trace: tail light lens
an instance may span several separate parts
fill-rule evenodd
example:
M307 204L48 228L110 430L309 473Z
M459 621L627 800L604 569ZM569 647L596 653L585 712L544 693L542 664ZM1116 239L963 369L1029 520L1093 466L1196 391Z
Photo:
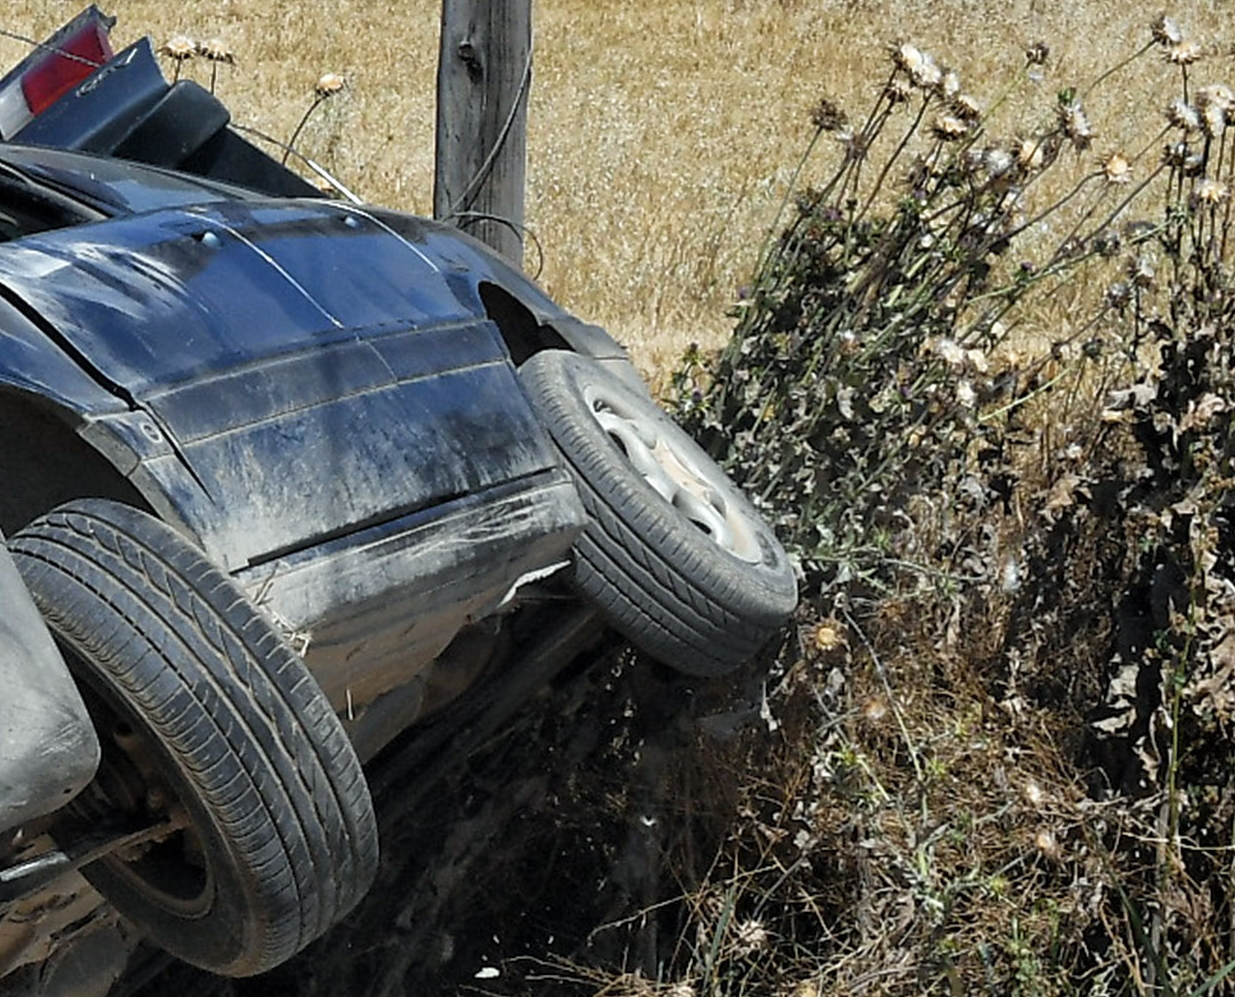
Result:
M25 72L21 79L21 87L32 116L37 116L69 90L88 77L97 68L109 60L114 54L105 25L101 20L92 18L75 32L55 46L54 50L46 51L46 57Z
M87 78L114 55L109 38L109 30L113 21L91 6L30 55L0 83L0 139L11 139L26 123L52 105L63 95Z

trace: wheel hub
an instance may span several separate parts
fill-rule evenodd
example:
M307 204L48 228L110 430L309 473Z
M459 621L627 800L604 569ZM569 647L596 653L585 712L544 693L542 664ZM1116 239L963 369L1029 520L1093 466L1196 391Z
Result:
M592 387L585 392L588 409L606 434L611 438L643 480L666 502L725 551L748 563L757 564L762 560L762 552L752 523L726 500L723 492L704 469L699 467L673 438L661 432L656 422L645 414L622 404L621 400Z

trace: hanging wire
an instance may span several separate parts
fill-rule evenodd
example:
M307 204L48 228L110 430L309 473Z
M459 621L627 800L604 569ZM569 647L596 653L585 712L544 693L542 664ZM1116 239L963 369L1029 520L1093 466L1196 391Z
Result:
M443 220L448 221L457 219L464 222L477 221L487 221L503 225L513 231L519 239L521 246L529 242L534 246L537 256L537 263L535 271L530 274L534 280L539 278L543 270L546 259L542 245L532 229L507 217L491 213L468 211L454 212Z
M33 48L52 52L66 59L84 64L93 68L101 67L102 63L84 56L66 50L54 45L38 41L6 29L0 28L0 36L28 45Z
M490 174L497 157L504 147L512 129L521 105L523 105L530 89L533 57L533 39L529 38L528 51L518 91L500 131L492 147L486 157L460 195L456 203L462 206L457 211L453 204L446 220L458 217L464 212Z

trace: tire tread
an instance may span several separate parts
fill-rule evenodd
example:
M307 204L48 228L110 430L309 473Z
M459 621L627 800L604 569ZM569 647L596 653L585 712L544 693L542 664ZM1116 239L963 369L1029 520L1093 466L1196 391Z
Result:
M253 928L240 952L199 952L190 924L143 924L161 944L198 965L228 975L247 975L277 966L338 920L362 897L377 868L376 824L363 775L340 723L302 663L236 584L169 528L140 511L92 499L60 507L13 537L10 546L37 604L61 639L106 672L107 680L150 725L199 795L224 839L230 842L250 895L244 899ZM102 886L115 881L102 862L92 870Z

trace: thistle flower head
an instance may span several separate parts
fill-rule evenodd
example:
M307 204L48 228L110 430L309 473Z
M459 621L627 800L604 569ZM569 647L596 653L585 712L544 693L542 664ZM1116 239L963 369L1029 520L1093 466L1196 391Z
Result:
M1197 108L1203 109L1213 105L1219 107L1225 112L1229 113L1235 106L1235 94L1229 86L1218 83L1198 88L1194 97Z
M847 125L847 117L844 111L833 101L827 98L822 98L812 110L810 119L817 129L830 132L838 131Z
M327 72L320 76L315 86L315 92L318 97L325 98L337 93L344 88L346 81L342 75L332 72Z
M1111 184L1128 184L1131 180L1131 166L1128 160L1122 155L1118 153L1113 153L1104 160L1101 165L1105 180Z
M1145 255L1140 255L1129 260L1126 269L1127 276L1134 287L1146 288L1151 287L1156 276L1156 268L1151 258Z
M869 698L862 704L861 711L862 718L871 723L876 724L885 719L888 713L888 703L880 696L876 695Z
M1151 25L1151 34L1154 42L1164 47L1178 45L1183 41L1183 34L1174 20L1163 13Z
M1187 132L1196 130L1200 125L1200 118L1196 108L1180 98L1175 98L1169 104L1167 110L1167 118L1172 125L1180 128Z
M1111 285L1106 291L1105 300L1110 307L1121 309L1127 305L1132 299L1132 287L1127 281L1120 281Z
M828 653L845 646L847 642L844 629L835 619L825 619L816 623L807 630L807 639L811 648L822 653Z
M1023 171L1032 172L1042 168L1045 164L1046 156L1043 139L1039 137L1029 137L1020 140L1016 147L1015 152L1017 164Z
M1194 206L1215 206L1226 200L1229 195L1229 189L1225 183L1209 178L1202 178L1196 185L1192 193L1191 199Z
M1052 862L1058 862L1062 860L1064 854L1063 849L1054 831L1048 828L1039 830L1035 835L1034 842L1036 848L1043 857Z
M958 73L952 69L948 69L943 71L942 77L939 85L940 91L944 97L950 100L955 97L960 91L961 85Z
M986 151L984 159L984 166L989 176L995 178L1007 174L1014 164L1013 154L1004 148L992 147Z
M898 45L893 51L893 58L895 65L906 73L914 86L924 89L932 89L941 85L943 78L943 72L931 56L909 43Z
M963 120L972 122L980 119L982 114L982 106L976 98L966 93L957 94L951 101L951 112Z
M1166 145L1163 151L1162 162L1168 166L1178 168L1183 166L1190 152L1187 142L1177 142Z
M735 926L734 939L734 945L736 952L739 956L748 956L767 947L769 940L768 932L761 922L752 918L739 921Z
M1079 101L1074 100L1060 106L1059 111L1060 122L1065 134L1076 150L1081 151L1089 148L1095 134Z
M1201 152L1194 150L1187 142L1178 142L1166 146L1163 152L1162 163L1174 169L1180 170L1184 176L1195 177L1204 172L1205 158Z
M923 89L935 89L942 85L942 71L927 55L927 60L919 70L911 75L911 82Z
M1209 138L1218 138L1227 124L1227 117L1226 110L1220 105L1216 103L1209 103L1201 111L1201 125L1204 132Z
M954 340L948 337L940 337L927 345L942 359L950 366L957 368L963 367L966 361L967 354L964 348Z
M909 43L903 43L899 45L894 45L891 50L892 59L896 67L910 74L922 66L929 57L915 46Z
M1168 147L1168 155L1164 158L1169 165L1180 170L1185 177L1196 177L1203 174L1205 167L1205 157L1202 152L1193 149L1185 143L1178 143L1173 147Z
M234 53L229 49L225 41L220 38L214 38L197 44L197 53L210 61L230 65L235 63Z
M932 125L933 134L942 141L956 141L964 137L968 132L968 123L957 115L949 114L942 114L937 116Z
M192 58L198 51L197 43L191 38L182 34L171 37L159 50L160 53L179 62Z
M1203 53L1200 45L1194 41L1186 40L1170 45L1166 50L1165 57L1170 63L1182 66L1190 65L1200 59Z

